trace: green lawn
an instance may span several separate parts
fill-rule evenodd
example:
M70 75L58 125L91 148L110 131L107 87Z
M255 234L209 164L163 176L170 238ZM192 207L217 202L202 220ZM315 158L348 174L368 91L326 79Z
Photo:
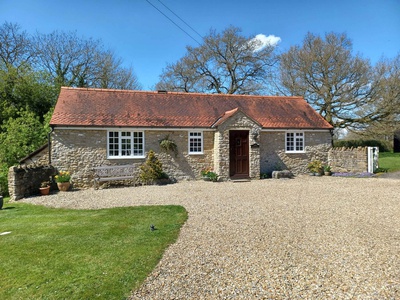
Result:
M0 299L122 299L127 297L133 289L137 288L159 261L167 246L176 241L182 224L187 220L187 212L182 206L164 206L130 207L96 210L78 210L54 209L20 203L7 203L0 213L0 233L11 232L10 234L0 235ZM150 224L155 224L156 230L150 231Z
M388 170L388 172L391 172L400 171L400 153L383 152L379 152L379 168L383 168Z

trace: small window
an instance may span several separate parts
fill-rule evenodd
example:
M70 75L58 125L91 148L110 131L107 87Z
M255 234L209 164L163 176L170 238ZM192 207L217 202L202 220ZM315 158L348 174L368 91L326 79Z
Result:
M189 154L203 154L203 136L202 132L189 132Z
M108 149L107 153L109 158L144 158L144 132L116 131L108 131Z
M285 146L286 152L303 152L305 151L304 146L304 133L302 132L287 132L286 135L286 148Z

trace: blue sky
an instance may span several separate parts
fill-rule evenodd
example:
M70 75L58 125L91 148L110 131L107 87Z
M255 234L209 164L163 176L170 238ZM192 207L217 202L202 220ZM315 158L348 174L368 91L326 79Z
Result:
M337 0L333 1L315 0L294 0L290 1L280 0L222 0L160 0L201 35L206 35L211 28L221 31L231 25L242 28L244 36L254 36L258 34L273 35L282 39L277 46L279 51L285 51L291 46L301 43L307 32L323 35L327 32L346 33L353 42L353 49L375 64L383 55L391 59L400 52L400 0ZM78 35L88 38L101 39L104 45L112 50L123 59L126 66L132 66L144 90L151 90L157 82L162 71L167 63L174 63L186 53L186 45L197 46L195 42L153 7L145 0L71 0L67 1L47 0L0 0L0 23L6 21L16 23L29 33L49 33L55 30L68 31L77 31ZM197 40L201 38L171 13L157 0L148 0L160 9Z

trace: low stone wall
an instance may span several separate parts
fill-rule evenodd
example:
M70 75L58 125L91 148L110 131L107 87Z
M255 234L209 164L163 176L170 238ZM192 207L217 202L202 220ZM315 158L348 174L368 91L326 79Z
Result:
M56 173L55 167L49 166L39 166L37 167L13 167L9 168L8 178L9 192L11 200L17 200L34 195L39 194L39 189L42 181L49 181Z
M337 147L329 150L328 157L328 162L331 167L333 172L341 172L360 173L368 171L368 156L367 147L348 148L344 147Z

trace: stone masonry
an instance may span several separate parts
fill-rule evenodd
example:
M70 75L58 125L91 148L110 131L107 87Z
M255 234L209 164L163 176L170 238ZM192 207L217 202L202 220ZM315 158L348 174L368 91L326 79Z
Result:
M258 138L261 126L250 118L240 111L238 112L219 126L218 125L214 147L215 155L215 161L214 163L216 172L220 174L221 178L226 180L229 179L229 157L230 153L229 144L229 130L249 130L249 141L250 147L249 156L249 172L250 178L256 179L260 179L260 149L258 146Z
M153 150L162 163L164 170L173 180L189 180L200 179L200 171L205 168L210 168L220 175L222 180L229 180L229 130L249 130L249 151L250 177L254 179L260 178L260 173L270 174L275 170L289 169L295 174L305 173L307 164L313 160L318 159L324 162L328 162L328 153L331 143L331 136L329 132L305 131L306 152L297 154L285 153L285 131L280 131L263 132L258 124L240 111L218 126L217 131L203 131L204 154L188 155L188 131L182 130L145 130L145 151ZM93 168L97 166L126 164L135 164L138 176L140 165L145 162L145 158L131 159L107 159L107 130L100 130L57 129L52 133L52 165L58 170L70 171L72 175L72 181L75 187L87 188L93 186ZM166 153L161 150L158 143L168 135L178 145L178 154L175 158L174 153Z
M93 167L98 166L126 164L134 164L139 175L139 166L145 162L145 158L131 159L107 159L107 130L87 130L63 129L54 131L52 135L52 164L59 170L69 170L72 174L72 181L75 187L89 188L93 186ZM194 155L188 155L188 131L145 131L145 151L153 150L162 163L164 171L173 179L180 180L187 180L200 178L200 173L203 168L213 167L213 148L214 132L210 131L204 131L204 154ZM160 149L159 142L167 136L177 144L179 154L175 157L174 153L165 153Z
M328 152L331 147L332 139L329 132L311 131L305 131L305 153L285 153L285 131L262 131L260 137L261 161L260 159L261 169L261 173L271 175L272 171L289 170L296 175L308 172L307 171L307 164L314 160L319 160L326 163L328 162Z
M332 148L329 153L329 164L331 165L334 172L349 172L358 173L367 172L368 168L368 158L367 147L348 148L344 147L340 147L336 148Z
M51 166L36 166L32 167L20 166L18 167L14 166L9 168L8 177L8 188L11 200L17 200L33 195L39 194L39 189L43 181L51 181L52 177L56 174L55 169ZM55 188L54 183L53 183L51 188Z

